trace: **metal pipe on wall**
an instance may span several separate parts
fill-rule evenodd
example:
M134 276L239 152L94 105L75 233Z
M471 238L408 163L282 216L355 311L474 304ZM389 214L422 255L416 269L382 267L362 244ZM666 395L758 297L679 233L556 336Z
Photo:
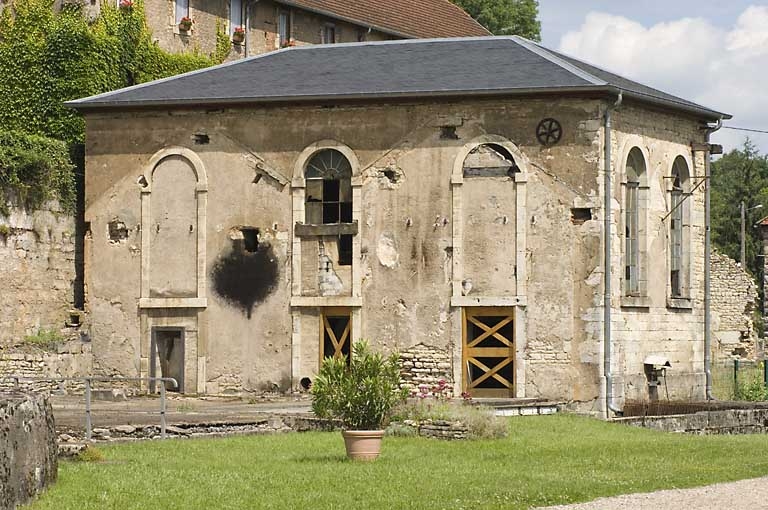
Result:
M611 293L611 280L612 276L611 265L612 242L611 225L612 219L611 208L612 186L612 158L611 147L612 111L616 109L622 104L623 95L620 90L615 103L606 109L604 120L604 241L604 306L603 327L605 394L605 419L610 418L610 412L618 413L622 411L613 404L613 396L611 364L611 350L612 346L611 329L611 310L612 306Z
M710 173L710 135L722 127L722 119L719 119L714 127L707 127L705 131L707 148L705 152L705 179L706 183L705 192L705 225L704 270L704 359L705 381L705 396L707 400L713 400L712 391L711 352L711 313L710 309L711 301L711 276L710 272L711 242L710 199L710 190L711 186Z

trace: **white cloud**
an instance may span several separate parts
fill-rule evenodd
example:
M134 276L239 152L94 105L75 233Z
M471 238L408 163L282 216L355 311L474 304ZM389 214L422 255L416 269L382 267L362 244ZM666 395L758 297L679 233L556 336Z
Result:
M627 77L718 110L734 114L734 119L729 124L737 126L768 129L768 43L768 6L750 6L739 17L734 27L728 30L718 28L704 18L685 18L648 27L624 17L595 12L588 14L579 30L566 33L561 39L559 50ZM727 149L740 145L746 134L741 132L724 130L717 134L717 141L726 145ZM768 153L768 135L749 134L764 153Z

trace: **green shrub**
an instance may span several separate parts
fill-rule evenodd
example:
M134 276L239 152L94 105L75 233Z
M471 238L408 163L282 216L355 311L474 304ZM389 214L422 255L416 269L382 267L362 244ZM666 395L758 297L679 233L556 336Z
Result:
M103 462L105 459L104 453L96 447L91 445L87 445L86 448L79 453L74 457L76 461L83 462Z
M506 419L495 415L495 410L489 407L474 405L462 402L443 401L427 398L412 400L398 407L393 414L393 419L397 422L413 421L418 424L428 421L438 421L459 422L466 427L470 439L489 439L506 437L507 433L508 423Z
M346 357L324 359L319 373L312 386L312 409L317 417L340 420L345 428L351 430L379 430L386 425L393 407L404 400L407 395L407 389L399 389L400 375L399 356L395 353L385 358L382 354L372 352L367 342L362 340L353 344L353 352L348 367Z
M64 341L64 337L58 332L52 329L50 330L40 328L35 335L29 335L24 337L24 342L46 350L56 350L57 346Z

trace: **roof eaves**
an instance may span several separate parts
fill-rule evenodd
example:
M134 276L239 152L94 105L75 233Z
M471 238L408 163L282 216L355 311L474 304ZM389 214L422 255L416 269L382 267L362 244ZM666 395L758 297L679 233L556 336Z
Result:
M614 87L617 91L621 91L624 96L636 99L643 102L670 107L670 106L682 111L688 112L704 118L708 120L728 120L732 118L732 115L707 108L703 106L685 102L676 101L651 95L616 87Z
M538 87L507 89L447 90L439 91L428 90L420 91L343 94L275 96L257 98L237 97L224 97L203 99L124 101L119 101L79 104L68 104L68 106L84 111L92 111L112 109L124 109L162 107L196 107L212 105L221 106L231 105L287 103L311 103L368 100L412 99L427 98L520 96L543 94L568 93L577 94L591 93L595 94L610 93L615 94L619 92L613 87L589 86L571 86L569 87Z
M408 39L415 39L419 36L412 34L408 34L384 27L364 22L364 21L340 15L331 11L309 7L290 0L276 0L276 3L287 5L299 9L322 15L327 17L357 25L372 29L386 34Z

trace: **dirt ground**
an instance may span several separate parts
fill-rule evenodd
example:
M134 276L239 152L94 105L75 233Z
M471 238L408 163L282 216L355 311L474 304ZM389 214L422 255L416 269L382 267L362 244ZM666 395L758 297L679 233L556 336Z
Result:
M724 483L689 489L678 489L618 496L609 498L601 498L588 503L581 504L546 507L547 510L714 510L768 509L768 477L752 479L728 483Z

